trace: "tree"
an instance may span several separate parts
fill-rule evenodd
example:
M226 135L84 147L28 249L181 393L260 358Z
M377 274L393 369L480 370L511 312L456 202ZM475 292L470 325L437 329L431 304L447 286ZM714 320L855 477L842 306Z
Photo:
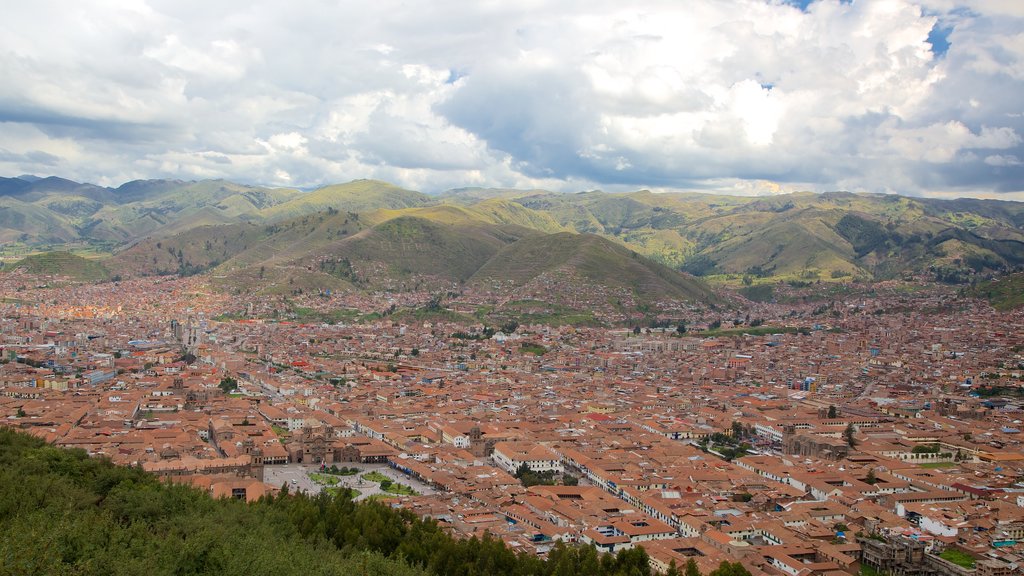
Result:
M692 557L688 559L685 567L684 576L701 576L696 561Z
M23 418L27 416L26 412L22 409L24 408L19 407L17 410L16 415L17 418Z
M731 563L726 561L722 561L717 569L711 572L708 576L751 576L750 572L739 562Z
M837 417L837 411L835 406L834 405L830 405L828 409L828 413L827 416L829 419L833 419Z
M228 376L224 376L221 380L218 386L225 394L229 393L233 390L237 389L237 380Z
M666 572L665 571L665 576L683 576L680 572L674 559L672 559Z
M847 443L849 447L856 447L857 443L855 436L856 430L853 423L849 423L844 431L842 435L844 439Z
M641 333L641 329L639 326L635 326L633 329L633 333L634 335L638 335Z
M685 322L680 321L676 328L676 332L679 334L685 334L687 331L687 327L685 323Z
M877 479L873 468L870 468L867 473L865 478L865 482L870 485L873 485L877 483Z
M731 427L732 438L740 438L743 433L743 428L742 424L738 421L733 421Z

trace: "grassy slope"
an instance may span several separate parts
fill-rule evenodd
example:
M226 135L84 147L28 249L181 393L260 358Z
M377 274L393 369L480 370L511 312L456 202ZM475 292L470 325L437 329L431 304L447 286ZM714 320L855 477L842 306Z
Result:
M393 276L403 277L413 274L434 275L460 281L467 280L505 245L530 232L524 229L481 225L451 225L413 216L402 216L384 222L361 234L352 237L331 248L331 254L337 258L347 258L353 262L376 262L388 267Z
M111 276L109 271L97 261L88 259L66 252L49 252L28 256L13 265L11 269L19 269L32 274L47 275L57 275L66 276L76 280L91 282L108 280Z
M268 220L284 220L315 212L334 209L344 212L367 212L383 208L396 209L425 205L435 202L428 196L421 193L403 189L388 183L374 180L357 180L352 182L324 187L311 192L299 195L287 202L268 208L261 213Z
M712 298L712 292L700 281L676 272L626 249L600 236L589 234L558 233L549 235L525 238L505 248L475 274L471 281L482 284L509 281L515 284L525 284L545 272L574 271L588 281L608 286L632 289L642 300L653 300L668 298L679 298L701 300Z
M986 298L997 310L1009 310L1024 306L1024 273L1018 273L993 281L981 283L969 290L969 294L981 298Z

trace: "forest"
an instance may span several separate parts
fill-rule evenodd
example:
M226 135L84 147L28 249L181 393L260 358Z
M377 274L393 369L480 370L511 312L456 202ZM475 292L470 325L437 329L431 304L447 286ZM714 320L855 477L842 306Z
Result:
M53 447L31 436L0 426L0 576L28 574L124 575L141 574L148 576L206 574L233 575L434 575L567 576L572 575L651 576L647 554L640 548L602 555L592 547L557 544L544 558L515 552L489 533L469 539L454 539L436 522L378 502L355 503L345 490L333 495L290 494L285 487L278 495L249 504L237 499L214 499L191 487L164 482L138 468L119 467L102 458L91 458L82 450ZM724 563L709 576L750 576L740 564ZM688 576L694 576L694 566L689 566Z

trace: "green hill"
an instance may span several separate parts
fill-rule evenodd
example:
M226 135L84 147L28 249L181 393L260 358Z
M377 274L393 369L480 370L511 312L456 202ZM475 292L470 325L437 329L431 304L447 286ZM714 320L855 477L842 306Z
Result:
M12 265L11 269L22 270L31 274L65 276L82 282L95 282L109 280L111 276L109 271L100 263L68 252L48 252L28 256Z
M982 282L967 290L967 294L975 297L987 299L996 310L1011 310L1024 306L1024 273L1018 273L995 280Z
M409 281L431 279L457 283L466 281L506 245L534 232L520 227L477 224L446 224L415 216L400 216L386 221L358 234L352 236L313 255L321 269L345 278L357 278L361 282L375 286L383 286L399 282L402 287L410 288Z
M569 229L601 235L670 266L704 274L756 275L777 279L805 278L838 279L855 277L885 279L908 273L931 273L945 279L966 278L976 272L995 271L1024 262L1024 203L974 200L942 200L848 193L797 193L765 198L748 198L692 194L658 194L642 191L624 194L589 192L574 194L533 194L515 198L514 202L550 216Z
M436 522L419 520L414 514L376 502L354 503L346 490L332 495L281 494L250 503L234 498L212 499L201 491L179 484L165 483L137 468L118 468L106 460L89 458L85 451L58 449L30 436L0 426L0 574L152 575L303 576L364 574L385 576L450 575L504 576L574 574L651 576L649 560L642 547L601 557L593 547L568 547L558 542L545 558L513 551L488 533L459 541L451 537Z
M352 182L324 187L308 193L301 194L287 202L271 207L263 211L262 215L269 220L279 220L292 218L306 214L332 209L347 212L361 213L383 208L396 209L419 206L434 203L430 197L421 193L403 189L388 183L374 180L357 180Z
M312 192L242 185L220 180L201 181L157 180L129 182L117 188L105 188L58 178L19 178L0 179L0 239L10 256L72 244L125 252L149 239L164 239L177 250L196 253L173 264L161 255L150 255L148 268L165 274L179 268L198 271L222 265L222 272L294 263L336 241L389 220L410 216L448 227L489 228L508 226L548 234L567 232L595 234L674 269L737 285L746 276L761 282L792 280L888 279L920 274L948 283L963 283L1024 264L1024 203L971 199L945 200L837 192L818 194L808 192L753 198L690 193L612 192L591 191L569 194L532 190L463 188L432 197L376 180L361 180L323 187ZM231 235L241 223L284 225L288 232L247 237L242 250L224 246L213 230L221 225ZM323 213L338 226L296 224L300 219ZM202 248L197 250L192 240L176 238L201 228ZM140 257L132 267L145 270ZM207 250L206 241L222 247ZM396 269L412 269L401 263Z
M640 300L648 302L664 299L678 299L704 301L714 300L714 293L702 282L661 265L604 238L593 234L563 233L528 237L509 245L497 254L473 276L472 282L481 285L509 284L524 285L549 272L561 277L577 275L582 283L631 290Z
M0 196L0 243L23 242L30 245L44 243L72 242L79 236L71 219L64 215L49 208L24 201L14 197Z
M299 194L298 190L272 189L242 185L220 180L189 182L173 180L130 181L115 190L53 177L35 180L7 179L3 182L8 194L0 194L0 241L25 243L28 247L70 242L100 245L131 243L147 236L166 236L204 225L223 224L262 219L261 211L289 200Z

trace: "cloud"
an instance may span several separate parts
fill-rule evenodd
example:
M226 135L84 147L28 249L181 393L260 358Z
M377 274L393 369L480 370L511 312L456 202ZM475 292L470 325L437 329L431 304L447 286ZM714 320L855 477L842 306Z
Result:
M444 0L421 6L392 0L370 3L347 1L102 2L79 6L42 0L15 4L6 11L0 42L0 174L49 173L106 184L151 177L222 177L248 182L305 187L357 178L381 178L427 191L467 185L547 187L557 189L678 188L748 194L798 189L982 195L1021 191L1024 129L1024 12L1015 0L881 0L872 2L745 0L735 2L651 0L626 6L609 0L469 3Z

